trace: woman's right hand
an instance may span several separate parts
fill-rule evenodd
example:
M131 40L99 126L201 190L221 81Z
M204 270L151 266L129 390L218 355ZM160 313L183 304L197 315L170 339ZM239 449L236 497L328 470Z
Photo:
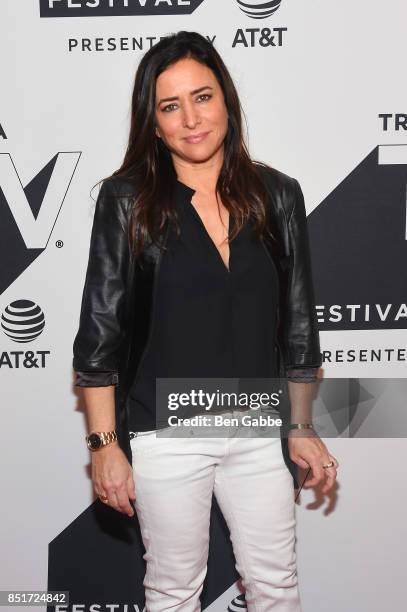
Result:
M109 505L118 511L131 517L135 514L129 500L135 501L136 497L135 492L135 487L132 467L127 459L126 455L120 447L117 440L103 447L96 451L92 452L92 479L95 492L100 498L105 496L108 499L102 499L103 502Z

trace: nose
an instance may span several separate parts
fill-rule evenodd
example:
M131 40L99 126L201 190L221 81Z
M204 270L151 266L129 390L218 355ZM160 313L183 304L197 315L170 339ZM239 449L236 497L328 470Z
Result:
M193 130L199 122L200 124L199 109L191 102L189 101L184 104L183 109L183 121L184 127L187 127Z

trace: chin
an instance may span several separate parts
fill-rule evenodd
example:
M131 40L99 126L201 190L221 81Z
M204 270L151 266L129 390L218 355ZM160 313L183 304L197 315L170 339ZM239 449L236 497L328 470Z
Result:
M202 163L208 162L214 155L214 153L210 153L212 154L197 156L190 156L185 158L189 161L197 164Z

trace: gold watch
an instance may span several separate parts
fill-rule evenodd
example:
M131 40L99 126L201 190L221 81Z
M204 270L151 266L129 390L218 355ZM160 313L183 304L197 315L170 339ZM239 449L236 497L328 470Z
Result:
M107 432L93 432L86 436L85 437L87 444L88 448L92 451L96 451L112 442L117 441L117 435L116 431L111 431Z

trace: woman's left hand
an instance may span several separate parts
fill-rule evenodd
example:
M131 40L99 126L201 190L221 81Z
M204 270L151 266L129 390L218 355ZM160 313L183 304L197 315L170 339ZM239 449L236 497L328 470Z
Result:
M338 462L334 456L328 452L327 448L314 430L310 429L294 429L289 431L288 436L288 445L290 458L301 467L307 469L311 467L313 477L305 482L303 487L311 487L327 480L321 491L325 493L330 490L336 481ZM330 463L332 460L334 463L333 467L323 468L322 466Z

